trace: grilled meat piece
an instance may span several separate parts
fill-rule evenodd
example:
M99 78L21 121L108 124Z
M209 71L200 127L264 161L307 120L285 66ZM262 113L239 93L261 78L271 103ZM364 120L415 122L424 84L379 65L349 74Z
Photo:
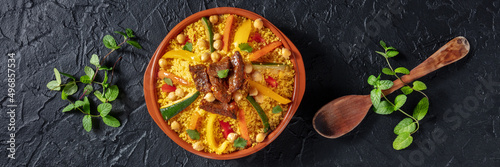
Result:
M233 101L230 103L224 103L216 100L212 102L209 102L204 99L203 99L199 107L202 109L207 111L213 113L229 117L236 119L236 115L235 114L239 109L239 108L235 102Z
M231 65L230 58L226 56L225 56L218 62L216 62L209 65L208 71L208 75L216 77L218 77L218 73L217 72L221 70L231 69Z
M196 89L201 92L206 93L211 92L211 85L209 81L209 78L207 72L206 67L207 66L199 64L201 65L188 66L196 86Z
M244 64L243 59L239 52L237 50L234 55L231 58L231 63L233 67L233 71L230 76L229 79L229 87L228 91L229 93L233 93L239 89L242 85L244 82L245 77L244 72Z
M212 86L211 85L211 89L216 99L224 103L229 103L229 102L231 99L231 94L227 92L228 88L227 80L225 79L223 79L209 75L210 82Z

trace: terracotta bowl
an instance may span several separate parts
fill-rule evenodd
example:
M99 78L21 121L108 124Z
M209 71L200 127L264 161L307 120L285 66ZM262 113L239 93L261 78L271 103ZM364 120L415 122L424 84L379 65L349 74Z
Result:
M144 93L145 99L149 113L156 123L163 131L171 139L186 150L200 156L212 159L226 160L239 158L247 156L256 152L268 145L277 138L280 133L284 130L298 108L304 94L305 88L305 71L301 55L298 50L288 38L283 33L267 20L263 17L255 13L243 9L228 7L221 7L206 10L193 14L176 25L167 35L158 47L149 63L144 75ZM274 34L282 40L284 48L285 47L292 51L291 61L293 62L296 73L292 101L288 110L283 119L274 131L272 131L264 141L253 147L227 154L218 155L214 153L210 153L197 151L192 148L192 145L182 140L177 133L172 130L164 120L159 110L159 105L157 102L157 93L155 87L157 75L159 68L158 62L165 53L170 40L175 37L188 25L204 17L208 17L216 14L234 14L246 17L253 20L260 18L264 21L264 26L270 28Z

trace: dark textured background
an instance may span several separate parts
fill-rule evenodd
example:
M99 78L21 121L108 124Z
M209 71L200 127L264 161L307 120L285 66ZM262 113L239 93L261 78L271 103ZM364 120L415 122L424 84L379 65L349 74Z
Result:
M1 92L0 133L1 147L0 166L280 166L284 165L301 166L392 166L400 165L451 166L500 166L500 82L499 63L500 1L443 1L435 0L417 1L399 0L334 1L247 1L234 2L216 1L131 1L127 2L101 1L52 0L46 1L2 0L0 7L0 32ZM142 76L148 62L156 48L172 27L190 15L204 9L224 6L239 7L262 15L283 31L295 44L302 53L307 74L307 89L300 107L288 126L272 144L257 153L237 160L221 161L202 158L186 151L169 139L152 120L147 111L142 92ZM378 74L385 64L382 57L373 53L379 49L378 41L383 40L400 50L401 55L392 60L394 66L414 67L453 37L463 35L471 42L471 51L467 57L421 79L427 83L431 106L428 114L421 122L421 128L414 136L414 144L402 151L392 150L393 128L404 116L398 113L387 116L379 116L370 112L360 126L346 136L335 140L325 139L314 131L311 123L314 113L324 104L335 98L350 94L368 94L370 87L365 81L370 74ZM112 112L123 124L118 128L108 127L95 119L94 128L89 134L81 127L82 113L60 113L67 102L60 100L60 93L48 91L45 84L54 79L52 70L55 66L62 72L81 75L92 53L103 55L109 51L103 47L101 38L105 35L128 27L134 29L144 49L139 50L128 47L110 56L109 60L115 60L120 55L124 57L117 67L117 74L114 80L122 91ZM16 160L7 159L6 143L8 139L7 90L7 53L16 53L16 133ZM420 96L409 96L408 106L415 105Z

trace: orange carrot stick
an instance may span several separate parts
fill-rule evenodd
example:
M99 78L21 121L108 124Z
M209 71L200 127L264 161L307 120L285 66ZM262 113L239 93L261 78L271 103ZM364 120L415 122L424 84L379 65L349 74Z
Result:
M198 112L194 111L191 117L191 119L188 129L195 130L197 128L198 120L200 116Z
M166 78L170 78L174 83L180 84L186 86L191 86L193 85L189 82L180 77L177 76L171 73L161 70L158 73L158 77L162 79Z
M247 126L244 114L244 110L240 109L239 112L238 117L238 121L241 134L241 137L246 140L247 140L247 146L250 146L251 143L250 140Z
M226 18L226 23L224 32L223 37L223 49L226 53L228 50L230 45L229 41L231 33L232 28L233 30L234 17L233 15L229 15L227 19Z
M250 61L253 61L259 58L272 51L279 46L283 45L281 41L275 41L261 48L261 49L254 52L249 56Z

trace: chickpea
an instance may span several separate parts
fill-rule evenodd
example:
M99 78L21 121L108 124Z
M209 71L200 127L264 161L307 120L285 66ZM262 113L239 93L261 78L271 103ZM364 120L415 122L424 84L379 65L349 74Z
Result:
M173 121L171 124L171 129L175 131L179 131L180 129L180 125L177 121Z
M194 147L192 148L198 151L202 151L204 148L203 143L200 141L197 142L192 145Z
M258 94L258 90L257 89L252 87L249 92L249 96L257 96Z
M284 49L283 47L282 52L283 57L288 58L291 56L291 51L289 49L285 48Z
M197 42L197 45L202 49L207 49L208 43L207 45L207 41L203 39L199 39Z
M172 101L176 100L176 97L174 92L170 92L167 97L168 100Z
M219 20L219 19L218 15L213 15L209 17L209 21L213 24L216 24Z
M251 73L253 69L253 67L251 63L247 63L247 65L246 63L244 69L245 73Z
M221 40L222 39L222 35L218 33L215 33L213 39L214 40Z
M159 63L160 67L165 68L167 67L167 61L165 59L161 58L159 61Z
M175 90L175 95L180 98L184 97L185 93L182 89L178 88Z
M211 55L211 58L213 62L218 62L221 57L220 54L219 54L215 52L214 51Z
M227 139L228 141L232 143L238 138L238 134L233 132L233 133L228 134Z
M259 94L255 96L254 97L256 102L261 103L263 103L265 99L265 96L263 94Z
M187 37L183 34L178 34L176 38L177 42L181 44L183 44L185 42L186 38Z
M256 19L254 22L253 26L258 29L264 28L263 27L263 23L262 19L258 18L260 19Z
M240 101L243 97L242 93L238 92L235 92L233 95L233 99L236 101Z
M261 81L263 78L262 74L260 72L256 71L252 74L252 79L257 82Z
M201 57L201 61L204 62L208 61L210 58L210 53L208 52L206 52L202 54Z
M217 40L213 43L213 47L218 50L221 50L223 45L222 40Z
M205 100L209 102L213 102L215 99L214 95L212 94L214 93L207 93L204 97Z
M262 133L258 133L256 136L256 142L260 143L261 142L266 138L266 134Z

